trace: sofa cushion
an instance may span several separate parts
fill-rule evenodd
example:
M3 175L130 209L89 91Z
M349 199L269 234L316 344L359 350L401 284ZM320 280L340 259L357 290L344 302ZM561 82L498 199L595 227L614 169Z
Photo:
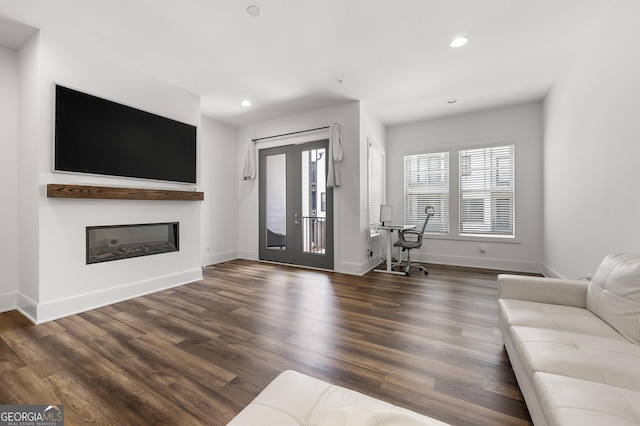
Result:
M539 372L535 374L535 380L534 384L542 410L549 426L569 425L592 426L612 425L621 426L638 426L640 422L640 392L603 384L565 376Z
M640 256L633 254L614 253L607 256L601 263L588 286L587 295L587 308L609 324L625 337L636 344L640 344Z
M320 426L431 426L440 425L441 423L432 419L408 413L403 413L381 410L376 410L359 407L345 407L329 412Z
M499 316L506 326L524 326L558 330L587 334L621 340L625 340L616 330L604 322L596 315L585 309L568 306L542 303L523 300L507 299L499 299Z
M524 327L512 327L511 332L519 358L531 382L536 372L553 373L610 385L640 392L640 346L635 345L630 342L561 331Z
M316 426L322 424L328 414L344 407L365 408L380 413L384 411L405 414L414 419L420 419L433 426L445 426L446 424L426 416L422 416L409 410L405 409L343 387L337 386L292 370L288 370L283 372L270 383L263 391L227 425L232 426L258 425L263 426L285 426L289 425L304 426Z

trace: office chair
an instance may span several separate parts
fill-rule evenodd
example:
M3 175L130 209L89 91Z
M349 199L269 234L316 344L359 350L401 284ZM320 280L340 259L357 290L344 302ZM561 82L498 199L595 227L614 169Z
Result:
M435 213L435 209L431 206L427 206L425 209L426 217L421 230L411 229L400 231L398 240L392 246L402 248L402 252L407 251L407 258L406 263L402 261L401 265L404 269L406 275L409 275L411 266L424 270L425 276L429 272L421 265L416 264L412 265L410 257L410 249L419 249L422 245L423 235L429 220Z

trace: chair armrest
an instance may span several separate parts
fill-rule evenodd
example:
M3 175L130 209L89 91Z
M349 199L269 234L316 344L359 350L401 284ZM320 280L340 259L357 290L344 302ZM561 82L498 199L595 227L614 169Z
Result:
M498 283L498 299L514 299L577 307L582 308L586 308L586 300L588 281L583 281L527 276L512 275L506 274L500 274L497 279Z
M423 236L422 232L418 231L414 229L406 229L408 230L403 230L399 232L399 238L401 241L413 244L418 243L422 241ZM404 238L408 236L409 237L408 239Z

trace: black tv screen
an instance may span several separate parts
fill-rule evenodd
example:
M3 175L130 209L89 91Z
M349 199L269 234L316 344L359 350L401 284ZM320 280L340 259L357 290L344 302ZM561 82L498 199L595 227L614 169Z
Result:
M55 129L54 170L61 171L147 179L196 184L196 127L61 86L56 84L55 93Z

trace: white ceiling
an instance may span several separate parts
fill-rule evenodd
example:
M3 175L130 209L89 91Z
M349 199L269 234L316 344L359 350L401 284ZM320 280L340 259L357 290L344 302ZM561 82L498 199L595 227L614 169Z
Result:
M361 99L371 113L389 125L543 98L559 75L570 65L614 0L182 0L0 0L0 28L0 42L14 49L32 33L8 20L16 21L108 55L163 80L201 95L203 114L233 125L244 125ZM451 49L447 43L460 33L468 36L471 42L459 49ZM247 13L248 5L259 5L263 15L254 18ZM244 99L250 99L254 105L246 109L239 104ZM448 98L458 98L457 104L447 104Z

